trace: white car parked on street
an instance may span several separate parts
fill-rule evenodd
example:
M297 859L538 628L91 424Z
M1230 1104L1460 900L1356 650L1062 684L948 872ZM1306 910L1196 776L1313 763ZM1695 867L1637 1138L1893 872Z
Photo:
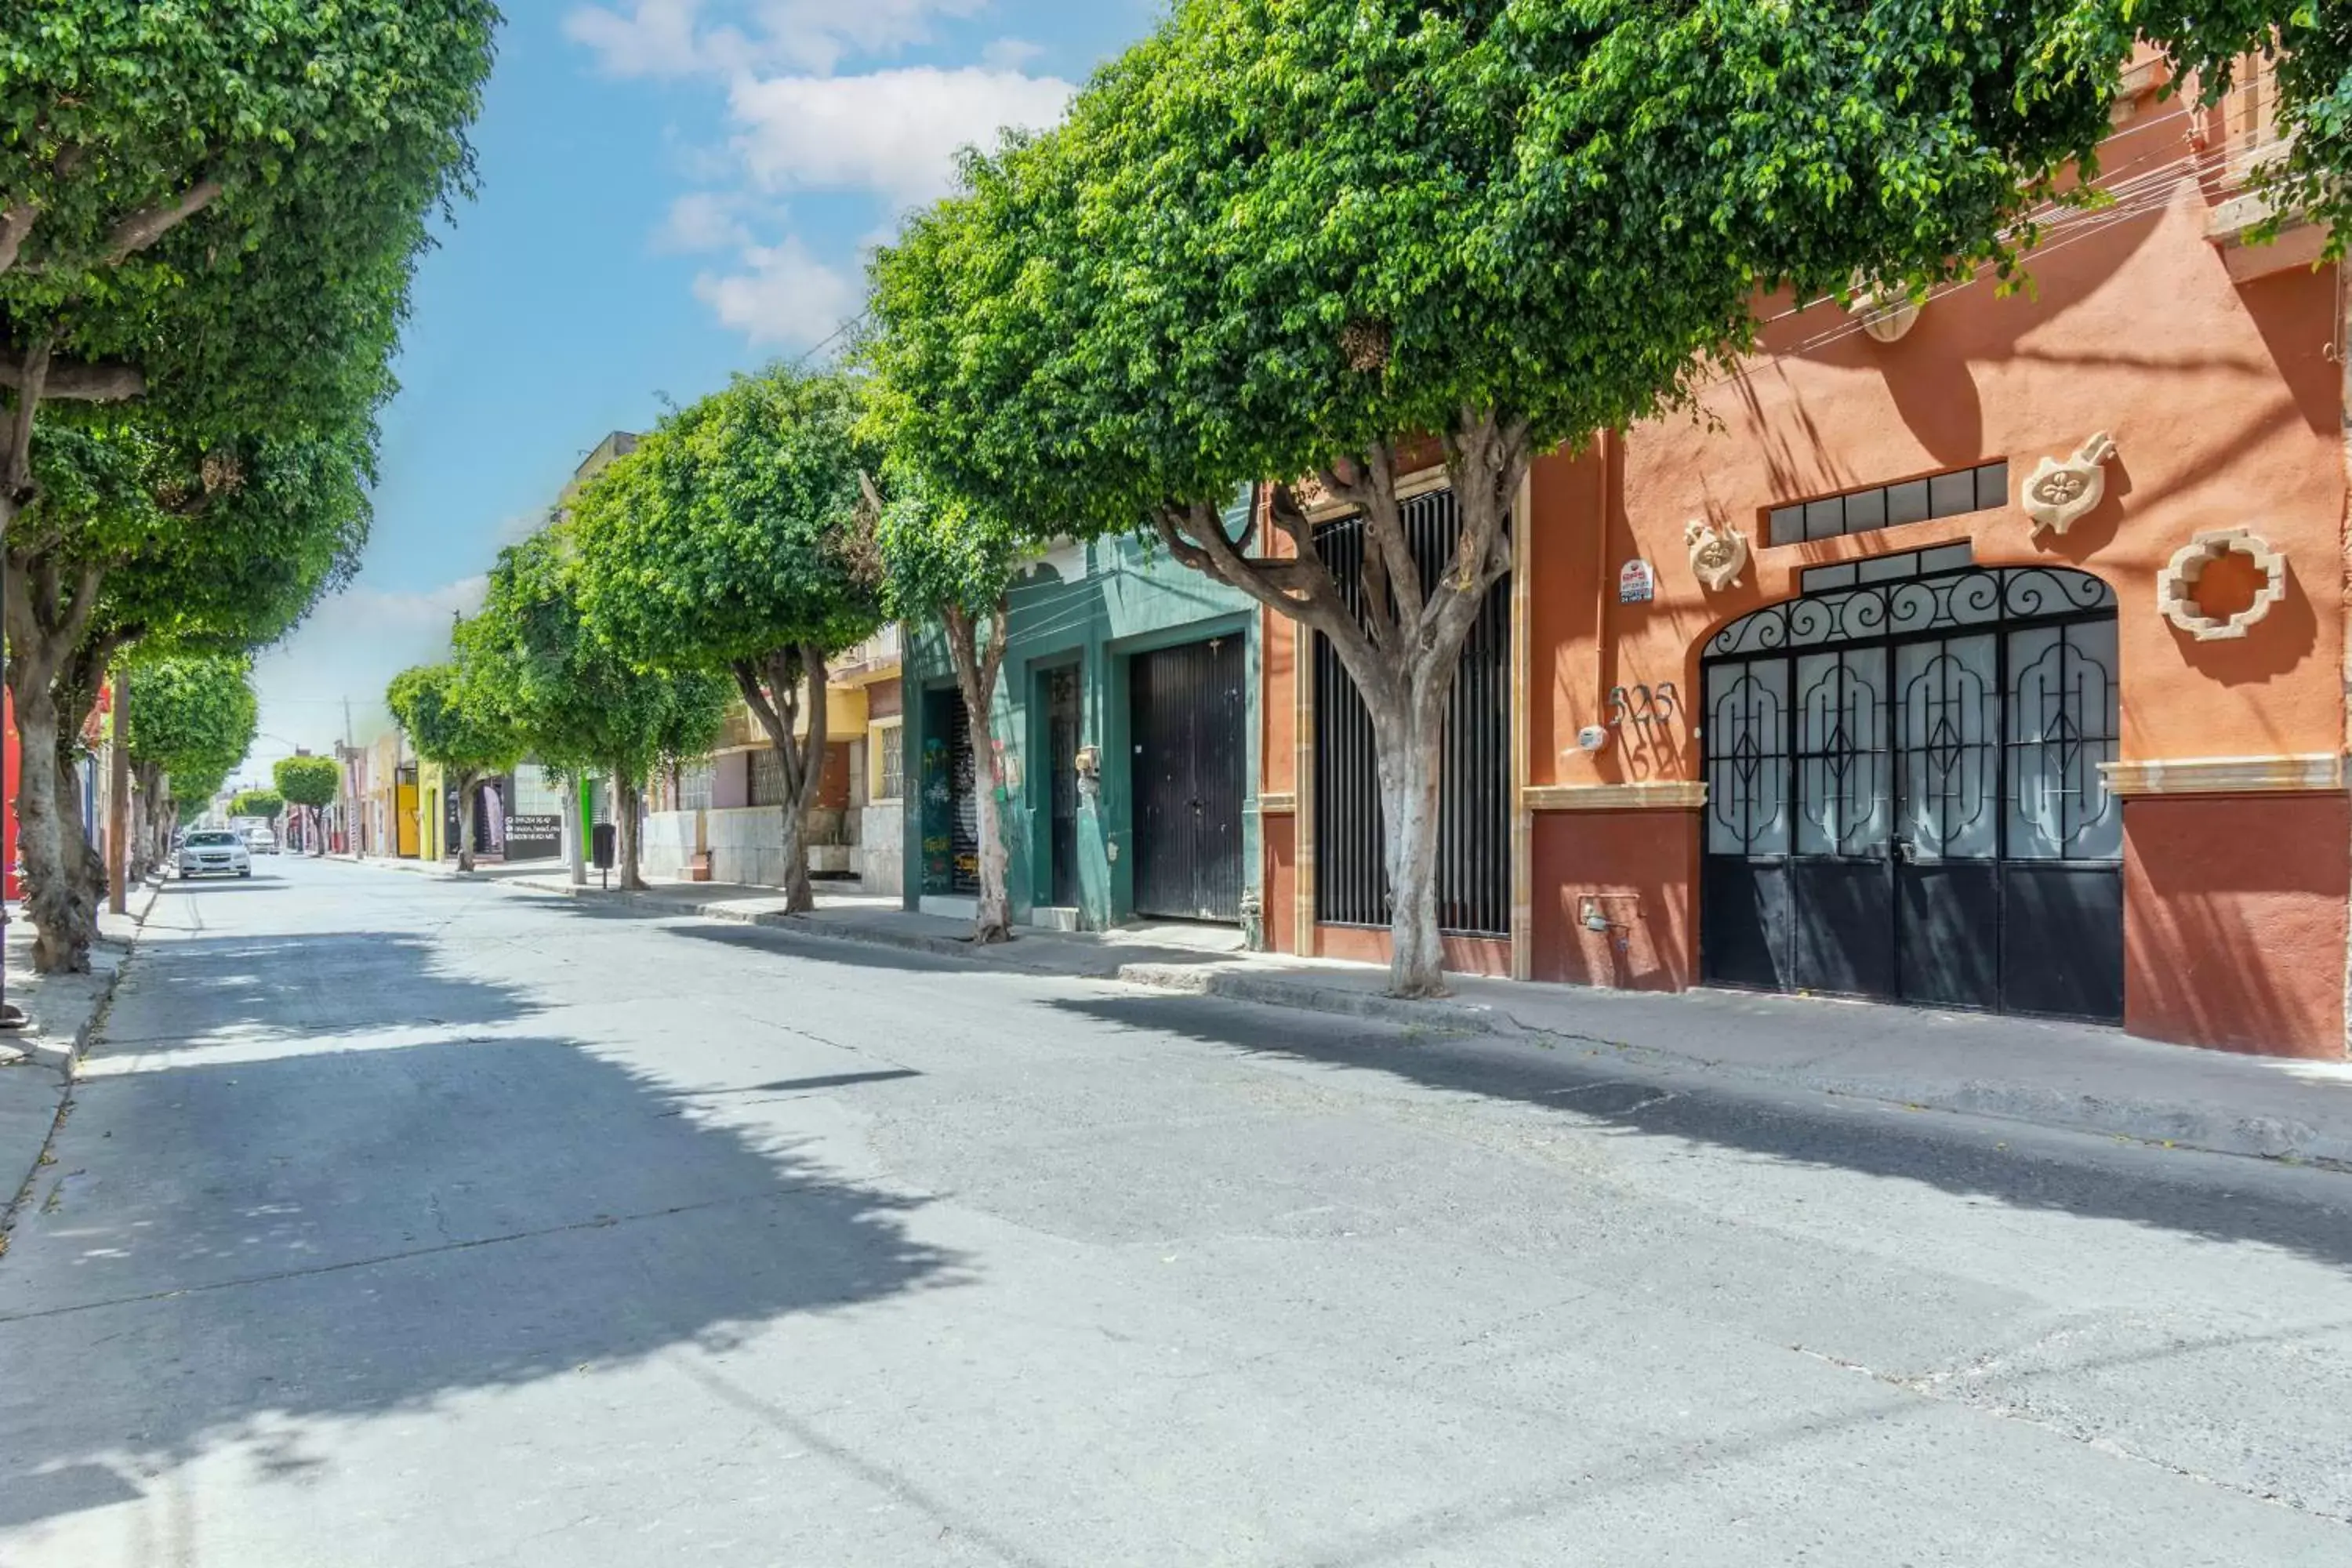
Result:
M177 866L183 879L206 875L235 875L245 879L252 876L251 858L246 845L235 832L226 829L203 829L190 832L177 853Z
M256 826L247 830L245 837L247 846L251 853L274 855L279 853L278 843L271 829L265 826Z

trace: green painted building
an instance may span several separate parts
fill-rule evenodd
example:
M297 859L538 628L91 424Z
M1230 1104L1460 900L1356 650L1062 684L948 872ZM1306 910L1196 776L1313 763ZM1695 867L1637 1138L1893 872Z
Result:
M981 746L1002 749L1003 785L995 802L1009 853L1009 889L1014 922L1093 931L1139 919L1182 919L1236 924L1255 942L1258 933L1259 614L1247 598L1131 538L1067 545L1031 568L1009 594L1008 637L992 722L982 735L967 723L944 641L936 627L906 628L904 765L912 787L905 837L907 905L940 913L968 913L975 892Z

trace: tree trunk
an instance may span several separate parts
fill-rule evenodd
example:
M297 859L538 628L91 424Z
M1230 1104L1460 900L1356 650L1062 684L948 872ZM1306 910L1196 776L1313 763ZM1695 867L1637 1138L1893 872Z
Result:
M148 867L150 831L150 795L138 769L134 771L133 777L136 782L129 804L129 827L125 844L126 883L135 885L145 878Z
M1369 703L1375 744L1376 773L1383 819L1384 862L1391 900L1391 995L1430 999L1445 995L1435 880L1440 819L1442 764L1446 704L1443 689L1434 700Z
M641 874L642 788L633 775L617 764L613 769L615 795L617 856L620 862L620 885L624 891L645 890L646 885Z
M825 650L812 643L773 652L760 660L740 661L730 668L740 694L768 735L784 783L782 804L782 880L787 913L813 911L814 893L807 863L807 816L820 786L827 731ZM804 741L796 735L803 679L807 686L808 731Z
M1005 642L1005 604L1001 596L990 611L991 635L985 649L980 646L977 619L960 605L949 606L942 614L945 634L979 757L982 758L981 798L974 803L979 852L979 893L971 938L976 944L988 945L1012 941L1007 871L1009 864L999 808L1004 783L1001 753L992 737L993 700Z
M86 924L77 917L65 823L55 763L58 726L54 698L45 680L29 689L13 693L21 758L17 796L18 837L24 871L26 910L37 929L33 952L35 969L41 973L88 972L89 945Z
M102 579L94 566L79 571L69 596L59 565L48 559L11 557L6 574L5 610L10 648L6 672L19 730L18 819L27 912L37 927L33 963L40 973L87 973L104 884L104 867L88 843L74 795L72 763L79 721L95 695L95 675L113 651L109 645L89 649L79 646Z
M467 773L459 776L458 825L458 872L469 875L475 868L473 828L475 806L480 781L474 775Z

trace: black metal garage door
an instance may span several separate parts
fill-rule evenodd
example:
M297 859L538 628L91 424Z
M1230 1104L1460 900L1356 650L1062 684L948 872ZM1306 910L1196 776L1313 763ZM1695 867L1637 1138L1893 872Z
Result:
M2101 580L2067 569L1958 570L1898 577L1906 556L1837 568L1839 585L1753 613L1711 638L1704 658L1708 800L1701 922L1703 973L1716 982L1961 1007L2116 1020L2122 1015L2121 810L2098 767L2118 754L2116 597Z
M1134 904L1139 914L1238 922L1243 887L1243 808L1246 787L1246 670L1244 637L1235 634L1135 656L1130 662L1129 718L1134 810Z

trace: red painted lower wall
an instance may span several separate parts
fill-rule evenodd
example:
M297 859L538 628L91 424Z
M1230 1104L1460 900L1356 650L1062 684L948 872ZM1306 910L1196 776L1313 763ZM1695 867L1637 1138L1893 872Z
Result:
M2342 795L2147 798L2127 802L2125 812L2126 1028L2148 1037L2236 1050L2329 1059L2345 1057L2344 1001L2347 889L2352 888L2352 802Z
M1694 811L1538 812L1533 816L1533 901L1531 978L1639 990L1675 991L1696 982L1696 910L1699 817ZM1610 924L1607 931L1592 931L1584 923L1585 900L1591 900Z
M1297 884L1296 857L1297 817L1286 814L1261 816L1260 828L1263 857L1263 922L1267 949L1278 952L1296 952L1296 889Z

